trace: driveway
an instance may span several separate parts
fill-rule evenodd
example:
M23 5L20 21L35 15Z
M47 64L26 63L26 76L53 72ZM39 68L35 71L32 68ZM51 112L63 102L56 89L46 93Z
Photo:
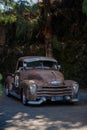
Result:
M80 98L80 102L79 103L74 105L66 104L58 102L59 103L53 103L45 104L38 106L23 106L19 100L12 97L6 97L4 93L0 98L0 130L87 130L87 93L80 93L79 98Z

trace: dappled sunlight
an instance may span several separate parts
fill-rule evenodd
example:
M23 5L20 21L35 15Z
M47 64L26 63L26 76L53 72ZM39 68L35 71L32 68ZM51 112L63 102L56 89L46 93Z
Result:
M31 119L32 118L28 118L31 116L27 114L29 113L22 113L20 112L18 113L12 117L12 119L6 121L7 124L5 130L17 130L21 129L22 130L22 129L29 130L50 130L50 128L53 130L77 130L79 127L79 130L81 129L82 130L82 129L85 130L87 129L87 126L85 126L81 127L82 124L79 122L74 123L70 122L67 122L66 120L66 122L58 120L57 121L53 121L50 119L46 117L44 116L46 115L39 114L41 115L36 115L35 118Z
M28 113L22 113L20 112L16 114L13 118L14 120L17 119L15 120L20 119L22 119L20 118L29 116Z
M75 105L57 104L47 104L39 106L23 106L20 102L19 100L12 98L7 98L4 94L0 100L0 130L79 130L87 130L87 103L84 98L81 98L79 105Z
M4 115L2 114L5 114L0 112L0 116Z

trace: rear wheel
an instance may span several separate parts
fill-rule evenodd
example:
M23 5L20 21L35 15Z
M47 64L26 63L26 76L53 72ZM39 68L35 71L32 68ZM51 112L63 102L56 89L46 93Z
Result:
M5 87L5 92L7 96L10 96L9 89L9 87L7 83Z

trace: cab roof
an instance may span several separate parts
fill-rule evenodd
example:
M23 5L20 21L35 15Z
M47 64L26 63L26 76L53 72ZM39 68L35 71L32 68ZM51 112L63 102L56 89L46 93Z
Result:
M19 61L28 62L37 61L41 60L42 61L48 61L57 62L57 60L53 58L40 56L23 56L25 57L21 57L17 60Z

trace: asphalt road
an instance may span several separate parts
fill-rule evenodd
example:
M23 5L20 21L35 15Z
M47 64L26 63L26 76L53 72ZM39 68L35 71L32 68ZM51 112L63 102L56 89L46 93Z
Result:
M79 99L80 97L80 101L79 103L74 105L59 103L54 103L44 104L40 106L23 106L19 100L12 97L6 97L4 93L0 98L0 130L87 130L87 93L80 93Z

